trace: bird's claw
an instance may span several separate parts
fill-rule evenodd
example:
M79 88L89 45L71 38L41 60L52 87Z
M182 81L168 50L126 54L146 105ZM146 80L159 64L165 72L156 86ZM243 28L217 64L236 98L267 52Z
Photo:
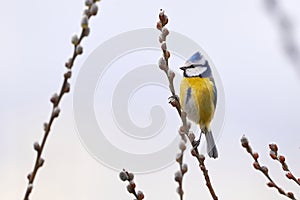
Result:
M200 139L196 140L195 139L192 143L193 149L197 149L200 144Z
M193 149L197 149L200 144L201 138L203 132L201 130L200 136L199 134L199 139L198 140L194 140L192 143Z

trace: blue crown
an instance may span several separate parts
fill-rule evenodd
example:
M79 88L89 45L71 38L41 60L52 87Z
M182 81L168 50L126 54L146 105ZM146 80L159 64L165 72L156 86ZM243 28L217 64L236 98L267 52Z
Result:
M191 63L191 64L195 64L199 63L203 56L199 53L201 52L197 52L193 54L187 61Z
M184 66L198 65L201 64L199 65L203 64L201 65L205 64L205 60L206 61L203 56L200 52L198 52L194 53L185 63Z

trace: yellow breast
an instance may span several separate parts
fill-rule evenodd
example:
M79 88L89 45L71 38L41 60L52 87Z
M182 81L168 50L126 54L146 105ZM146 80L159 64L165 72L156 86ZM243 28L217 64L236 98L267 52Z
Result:
M215 108L214 103L214 99L213 84L209 78L205 78L195 77L188 78L184 77L182 80L180 88L180 101L183 111L187 112L187 115L189 119L200 125L201 129L205 127L209 128L211 122L214 115Z

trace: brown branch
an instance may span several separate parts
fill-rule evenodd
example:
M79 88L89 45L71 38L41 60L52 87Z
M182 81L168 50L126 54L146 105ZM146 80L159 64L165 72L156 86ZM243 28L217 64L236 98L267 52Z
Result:
M124 169L122 169L124 170L120 172L119 176L122 181L127 181L130 183L127 186L127 191L132 194L134 195L137 200L141 200L144 199L144 195L143 192L139 191L135 191L136 185L133 179L134 179L134 174L129 172Z
M194 156L195 156L200 164L199 165L199 166L202 171L206 181L206 185L208 188L214 200L217 200L218 198L215 193L213 188L209 177L207 168L206 167L204 162L205 158L204 155L197 153L197 149L196 149L192 150L193 157Z
M68 61L65 65L69 70L64 74L64 78L59 94L55 93L50 100L53 105L51 113L50 118L47 123L44 123L44 133L41 144L37 142L34 143L34 149L37 153L35 163L32 171L27 175L28 181L27 188L23 199L28 200L33 188L33 186L38 170L42 167L44 163L44 159L42 158L42 154L44 150L48 136L49 136L52 125L54 121L59 115L60 112L59 105L63 96L70 91L70 85L68 81L71 78L72 72L71 70L75 60L78 55L82 54L83 50L80 44L83 38L88 36L90 31L88 25L88 21L90 17L96 15L98 11L98 8L96 4L97 0L86 0L86 4L87 8L84 12L84 15L81 23L82 29L79 39L76 35L72 37L72 44L74 45L74 49L72 57Z
M169 88L172 95L169 99L170 99L169 103L174 107L175 107L181 119L183 125L180 129L180 132L188 137L190 142L193 147L196 142L195 139L195 135L191 132L190 131L190 126L187 122L186 115L186 113L181 111L181 107L178 96L177 96L175 91L173 82L175 75L173 71L169 69L168 59L170 58L170 53L167 48L166 39L169 33L168 29L164 26L168 23L168 18L165 14L163 10L160 10L159 16L159 20L157 23L157 29L161 31L161 33L159 37L159 41L161 44L161 48L164 56L159 59L159 68L164 71L167 76L169 83ZM198 149L197 147L192 150L192 155L197 158L198 162L199 162L199 166L202 171L206 181L206 185L208 188L213 199L217 200L218 198L215 193L208 174L208 170L206 168L204 164L204 159L202 162L202 158L205 158L203 154L199 154Z
M179 194L180 200L183 200L183 196L184 192L183 187L183 178L185 174L188 170L188 168L187 164L183 163L184 151L185 153L186 148L186 144L187 140L185 134L182 134L181 130L180 132L179 130L180 137L181 135L181 140L179 145L180 153L178 153L176 157L176 161L179 165L179 169L175 174L175 181L178 182L178 186L179 185L177 189L177 193Z
M254 160L254 161L253 165L255 169L263 173L269 181L267 184L269 187L273 187L276 188L279 193L291 199L296 200L293 193L291 192L286 192L276 184L270 176L268 172L269 171L267 167L265 166L261 166L258 160L259 156L259 154L257 153L253 153L251 146L249 144L248 140L244 135L241 139L241 144L252 157Z
M269 144L270 152L270 157L275 160L276 160L282 165L282 169L286 172L287 172L286 175L287 178L292 180L297 184L298 184L299 187L300 185L300 178L297 179L289 169L287 163L285 161L285 157L282 155L278 155L278 148L276 144Z
M296 33L296 28L294 25L294 19L285 11L284 6L280 4L281 2L277 0L264 0L264 3L269 12L270 18L272 20L273 24L277 25L278 33L279 37L280 36L282 48L288 58L296 68L296 69L299 74L300 70L299 71L300 64L300 48L298 44L297 39L296 37L298 33Z

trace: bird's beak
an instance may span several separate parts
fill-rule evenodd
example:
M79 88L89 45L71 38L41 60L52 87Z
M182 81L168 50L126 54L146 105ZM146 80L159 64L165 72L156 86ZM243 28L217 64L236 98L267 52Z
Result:
M179 68L182 70L184 70L188 68L187 66L183 66Z

